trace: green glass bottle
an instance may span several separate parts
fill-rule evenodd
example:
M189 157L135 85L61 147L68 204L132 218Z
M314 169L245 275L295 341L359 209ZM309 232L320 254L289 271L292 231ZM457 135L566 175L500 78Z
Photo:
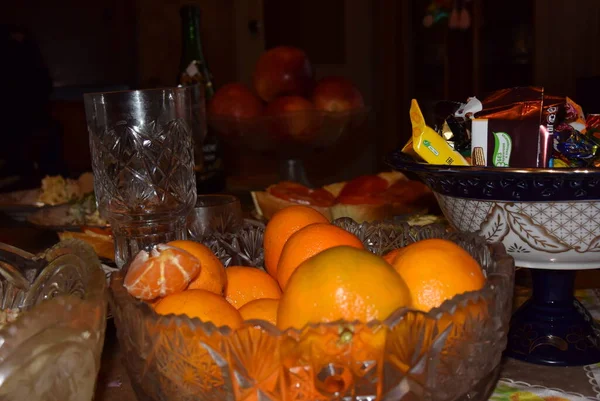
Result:
M204 87L206 105L215 93L211 74L206 61L204 57L200 35L200 10L195 5L185 5L180 9L182 28L182 50L179 79L179 85L186 86L199 84ZM215 193L224 191L226 182L220 144L215 132L208 126L206 136L202 147L203 163L197 163L196 172L196 178L198 193Z

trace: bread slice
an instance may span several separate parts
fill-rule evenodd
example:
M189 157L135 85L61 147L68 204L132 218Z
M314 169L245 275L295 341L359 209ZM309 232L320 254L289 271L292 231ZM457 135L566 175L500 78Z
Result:
M269 193L267 188L267 191L252 191L251 194L252 198L257 214L263 218L269 220L278 211L286 207L299 204L297 203L285 200L274 196ZM332 219L331 211L329 207L322 207L311 205L306 205L318 211L331 221Z
M360 204L358 205L337 203L331 207L331 211L332 219L336 219L342 217L349 217L359 223L390 219L396 216L414 213L423 213L427 212L426 208L418 206L401 203L393 203L377 205L365 204Z
M349 217L360 223L361 222L389 219L393 216L426 211L422 206L418 206L401 203L384 204L380 205L362 204L345 204L337 203L330 207L309 206L325 215L330 221L337 218L344 217ZM252 199L258 215L268 220L279 210L297 203L278 198L270 194L267 187L267 191L257 191L251 192ZM376 175L388 181L389 187L399 181L409 180L403 173L395 171L389 172L382 172ZM323 188L337 198L347 182L341 182L323 186Z

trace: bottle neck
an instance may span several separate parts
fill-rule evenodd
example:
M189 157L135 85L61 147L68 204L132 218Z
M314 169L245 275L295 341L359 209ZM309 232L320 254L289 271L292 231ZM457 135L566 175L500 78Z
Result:
M197 7L191 6L185 6L181 9L182 25L182 50L181 69L182 73L193 74L197 74L197 79L192 78L190 82L201 82L205 88L205 99L210 99L214 93L211 74L203 54L202 43L200 35L200 13Z
M182 68L186 68L192 61L203 62L200 40L200 30L199 17L197 9L190 7L186 7L181 11L182 19Z

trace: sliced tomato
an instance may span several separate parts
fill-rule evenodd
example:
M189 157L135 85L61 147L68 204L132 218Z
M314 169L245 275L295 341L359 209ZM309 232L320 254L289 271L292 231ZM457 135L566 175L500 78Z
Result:
M386 199L381 196L389 186L388 181L376 175L362 175L348 182L341 190L337 198L337 202L343 204L349 204L353 205L366 204L377 205L386 203Z
M305 205L324 207L332 206L335 202L335 197L330 193L324 189L312 189L298 183L284 181L270 187L268 191L272 196L292 202Z
M338 197L371 195L383 192L388 188L388 181L376 175L362 175L348 182L342 189Z
M388 188L382 195L386 198L388 202L395 203L401 203L410 204L415 202L425 195L431 192L427 186L419 181L413 180L403 180L395 183Z

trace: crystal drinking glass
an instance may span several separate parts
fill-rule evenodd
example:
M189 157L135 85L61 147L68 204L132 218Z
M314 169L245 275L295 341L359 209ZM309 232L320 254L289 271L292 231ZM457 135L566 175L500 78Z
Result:
M216 232L221 234L230 233L237 233L241 228L244 222L240 200L234 196L223 194L209 194L207 195L198 195L195 208L189 215L187 219L188 234L192 238L199 241L203 241L207 237Z
M160 243L187 238L185 218L196 203L196 187L194 171L194 156L192 132L201 122L197 121L200 115L193 112L194 95L190 87L85 94L84 98L95 182L95 192L100 213L110 222L115 240L115 261L121 268L138 252Z

